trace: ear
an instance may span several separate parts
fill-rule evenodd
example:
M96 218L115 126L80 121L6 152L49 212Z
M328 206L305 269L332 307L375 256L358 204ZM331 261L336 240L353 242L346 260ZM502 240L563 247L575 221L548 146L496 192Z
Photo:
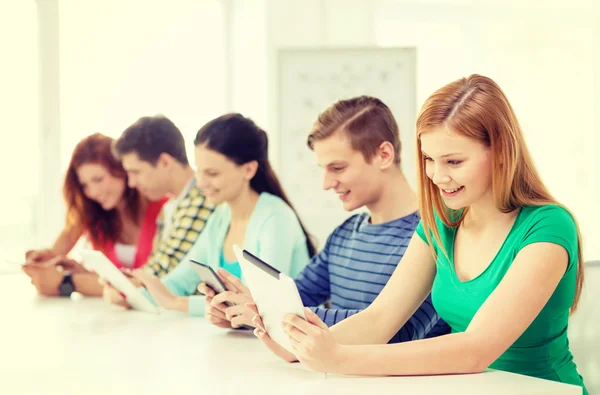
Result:
M164 153L161 153L157 159L156 165L153 167L160 168L169 168L171 167L173 162L174 162L174 158L168 154L163 152Z
M379 161L379 165L380 169L387 169L395 164L395 154L393 145L388 141L384 141L379 146L375 155Z
M245 179L250 180L256 175L258 168L258 162L255 160L246 163L243 165L245 169L245 175L244 173Z

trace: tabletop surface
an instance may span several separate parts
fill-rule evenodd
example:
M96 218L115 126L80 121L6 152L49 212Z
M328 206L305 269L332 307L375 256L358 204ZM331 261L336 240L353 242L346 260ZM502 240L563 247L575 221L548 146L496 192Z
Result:
M353 377L316 373L297 363L288 364L276 358L248 331L228 331L211 326L204 319L171 312L155 315L126 310L106 304L99 298L85 298L77 294L70 298L46 298L38 296L25 275L19 273L0 275L0 294L4 311L0 341L0 394L177 394L306 394L310 393L353 394L479 394L491 395L522 394L569 395L582 394L579 387L498 371L487 371L481 374L413 377Z

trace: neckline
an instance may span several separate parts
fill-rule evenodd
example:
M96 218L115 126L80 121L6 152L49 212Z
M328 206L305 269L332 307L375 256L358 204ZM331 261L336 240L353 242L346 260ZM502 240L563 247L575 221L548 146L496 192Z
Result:
M360 224L361 231L369 230L373 230L383 228L391 228L399 226L399 224L403 223L407 226L415 226L415 219L417 223L419 221L418 210L399 218L397 218L387 222L375 224L370 223L371 216L369 212L365 212Z
M458 227L452 229L452 233L450 251L449 258L452 275L454 280L458 283L462 285L472 283L484 276L490 269L500 253L503 249L507 241L511 236L516 226L520 219L524 207L520 207L518 212L512 225L501 245L497 251L486 267L477 275L471 279L467 280L462 280L458 277L455 266L455 262L454 258L455 252L455 241Z
M229 262L225 257L224 252L224 248L221 248L221 255L220 253L221 262L225 265L233 266L234 265L238 264L238 261Z
M266 192L261 192L259 196L252 212L248 220L244 234L244 238L243 245L240 247L246 248L246 243L250 234L251 234L251 230L257 220L257 211L261 209L264 200L270 195ZM221 248L221 255L224 257L223 249L225 240L230 229L232 219L231 208L226 204L223 208L224 219L226 223L226 226L223 226L222 233L219 235Z

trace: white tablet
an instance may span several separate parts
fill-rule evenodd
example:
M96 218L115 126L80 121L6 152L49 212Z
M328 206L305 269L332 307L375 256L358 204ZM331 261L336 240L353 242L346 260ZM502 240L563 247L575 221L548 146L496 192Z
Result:
M159 309L150 302L140 291L102 252L94 250L84 250L82 256L83 260L83 264L87 269L95 272L101 278L109 283L116 289L125 295L127 303L134 309L150 313L158 313Z
M255 303L261 316L267 332L273 340L292 353L291 345L282 325L284 315L290 313L295 314L305 319L304 307L295 283L293 279L263 261L246 250L242 250L239 246L235 245L234 250L242 271L243 276L249 288Z

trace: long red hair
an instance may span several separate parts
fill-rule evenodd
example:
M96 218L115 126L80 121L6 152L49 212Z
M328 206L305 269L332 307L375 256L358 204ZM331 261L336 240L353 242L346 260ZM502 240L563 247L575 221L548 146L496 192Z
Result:
M139 192L127 185L127 175L120 162L114 158L111 149L113 139L99 133L95 133L81 140L74 149L67 171L63 188L63 193L67 209L67 216L66 221L68 227L77 227L88 233L89 240L95 245L103 245L108 242L115 242L120 235L122 228L122 219L116 209L104 210L100 204L86 197L77 175L77 169L84 164L98 164L102 166L113 176L125 180L126 186L123 197L125 201L126 213L136 224L140 224L140 214L141 204Z
M421 150L420 135L437 127L445 127L457 133L481 142L490 148L492 153L492 192L496 205L502 212L507 213L524 206L537 206L551 204L564 207L553 198L539 176L524 140L521 128L512 107L500 87L492 79L478 75L473 75L453 82L434 92L425 102L418 117L416 128L420 209L426 237L432 247L431 234L441 247L439 232L435 224L434 211L447 227L459 227L468 209L461 211L449 210L444 204L438 189L433 182L426 174L424 156ZM575 297L570 311L575 311L579 302L584 279L584 270L582 252L582 240L579 228L575 220L578 240L578 267ZM442 252L447 255L446 251L442 248Z

